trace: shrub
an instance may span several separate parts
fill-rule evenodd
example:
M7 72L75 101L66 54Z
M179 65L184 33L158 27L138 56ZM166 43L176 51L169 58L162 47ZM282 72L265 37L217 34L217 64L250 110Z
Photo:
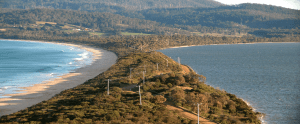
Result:
M153 97L151 93L152 92L146 92L143 94L144 98L144 99L149 100Z
M151 102L154 103L159 103L160 104L165 102L166 100L167 99L163 96L161 95L158 95L154 96L152 99L151 97Z
M172 99L174 99L175 102L178 102L185 101L185 92L180 88L176 88L172 90L170 95Z

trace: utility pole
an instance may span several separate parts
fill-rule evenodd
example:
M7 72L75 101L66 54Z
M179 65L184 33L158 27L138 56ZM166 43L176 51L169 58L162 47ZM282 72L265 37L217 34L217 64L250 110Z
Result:
M158 69L158 63L156 63L157 65L157 71Z
M198 124L199 124L199 103L197 103L198 113L198 119L197 117L198 121L197 119Z
M199 124L199 105L203 103L198 104L200 103L197 103L198 113L198 124Z
M130 68L130 80L131 78L131 74L132 68Z
M108 83L107 90L107 95L109 95L109 80L111 79L108 79Z
M168 66L168 59L166 59L167 63L167 68Z
M178 56L178 62L180 67L180 58Z
M139 87L139 91L140 101L140 105L142 105L141 96L140 89L140 85Z
M143 71L143 85L145 82L145 71Z

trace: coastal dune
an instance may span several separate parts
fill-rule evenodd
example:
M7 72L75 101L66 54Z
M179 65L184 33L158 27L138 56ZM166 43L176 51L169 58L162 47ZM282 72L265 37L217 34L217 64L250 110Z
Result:
M86 81L95 77L101 73L105 71L115 63L117 59L117 57L114 53L101 49L85 46L71 44L59 43L55 43L57 44L71 46L86 50L93 53L93 61L91 65L87 65L78 69L77 69L72 72L50 80L28 87L22 87L23 90L20 90L20 93L16 94L7 94L8 98L0 98L0 116L6 115L25 109L42 101L47 100L64 90L72 88L84 83Z

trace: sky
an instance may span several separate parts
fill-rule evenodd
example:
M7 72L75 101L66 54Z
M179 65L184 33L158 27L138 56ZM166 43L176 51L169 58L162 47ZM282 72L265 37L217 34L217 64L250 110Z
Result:
M300 0L214 0L219 2L221 3L231 5L243 3L256 3L263 4L272 5L279 6L287 8L300 10Z

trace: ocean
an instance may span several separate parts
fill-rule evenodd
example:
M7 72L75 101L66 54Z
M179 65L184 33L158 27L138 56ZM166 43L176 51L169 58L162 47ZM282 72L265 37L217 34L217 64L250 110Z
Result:
M32 42L9 40L0 40L0 98L10 97L5 94L13 94L22 92L20 87L25 87L32 86L35 84L42 83L45 81L53 79L64 74L72 72L81 67L92 64L92 53L82 49L77 48L72 46L61 45L50 43L36 42Z
M197 73L206 77L206 84L210 85L216 88L223 89L228 92L236 95L244 100L257 111L266 114L262 119L262 123L275 124L300 124L300 47L300 43L261 43L257 44L243 44L221 45L212 45L176 48L158 50L177 61L178 56L182 64L190 65Z

